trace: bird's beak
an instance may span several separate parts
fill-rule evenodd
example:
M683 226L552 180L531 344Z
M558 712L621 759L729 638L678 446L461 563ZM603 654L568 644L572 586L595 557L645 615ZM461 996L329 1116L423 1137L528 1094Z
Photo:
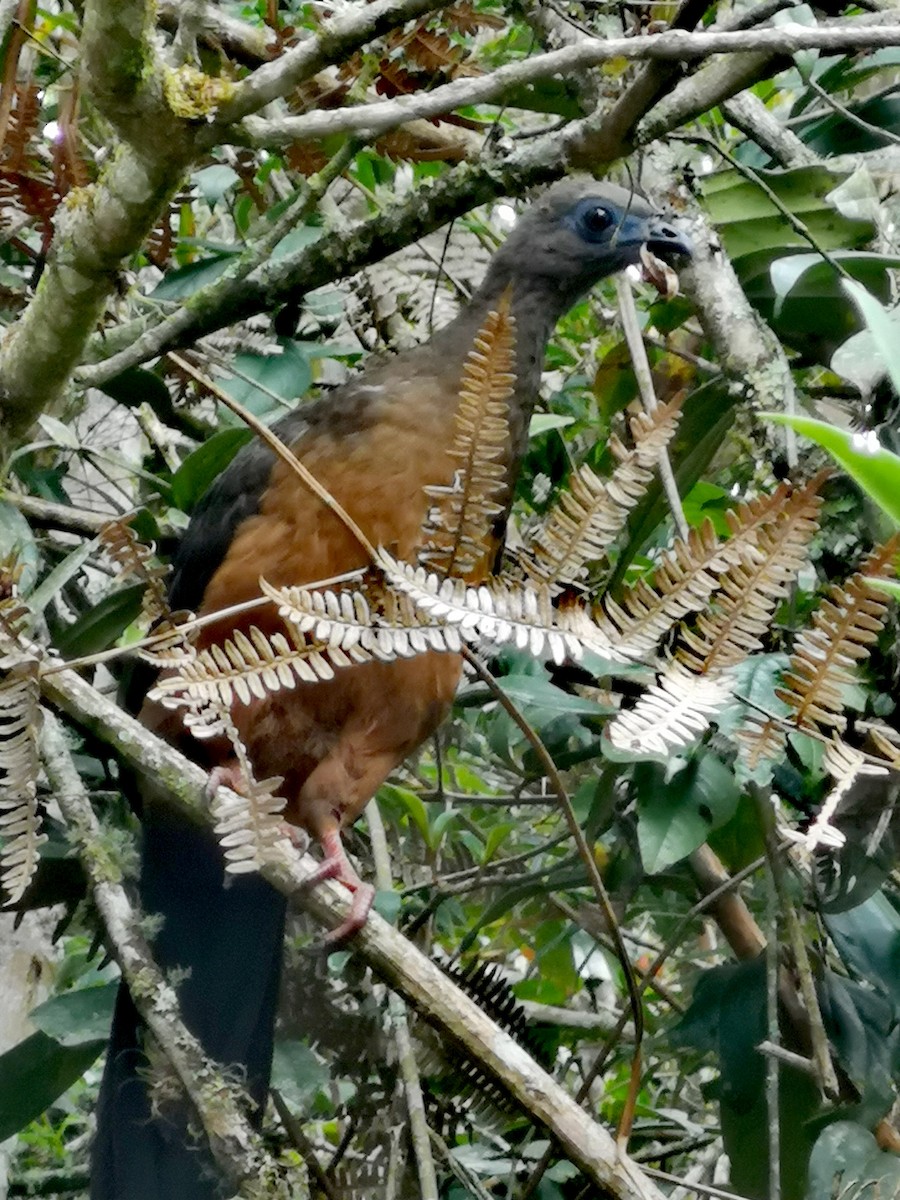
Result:
M680 258L691 258L693 254L693 244L686 234L670 223L661 219L654 219L648 223L648 235L646 239L646 245L652 253L667 262Z

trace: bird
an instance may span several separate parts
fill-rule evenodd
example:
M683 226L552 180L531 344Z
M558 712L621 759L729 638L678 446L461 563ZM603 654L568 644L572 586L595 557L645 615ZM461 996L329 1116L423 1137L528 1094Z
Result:
M517 330L501 508L508 508L526 448L530 416L538 393L547 343L559 319L601 279L640 261L643 246L666 261L691 254L688 236L636 192L586 177L570 177L546 189L522 214L491 260L483 280L456 318L420 345L390 357L371 357L359 374L316 402L301 405L274 426L275 432L360 527L371 544L415 562L431 502L426 487L452 484L457 465L450 455L465 359L490 313L507 302ZM231 711L257 779L281 777L286 819L320 843L324 860L313 881L331 876L346 885L353 895L350 917L338 933L347 937L364 922L373 893L348 860L340 837L392 771L436 730L450 708L462 669L459 655L431 652L406 660L360 663L337 672L332 680L297 685ZM227 876L213 835L177 816L156 798L144 796L139 895L142 909L163 919L152 945L157 962L177 983L181 1015L208 1055L242 1082L259 1126L269 1086L285 912L285 899L257 875ZM200 649L255 624L268 634L280 627L276 610L214 620L215 613L260 596L260 576L276 587L309 584L369 566L367 552L344 523L259 439L241 449L196 507L173 562L169 605L213 618L201 631ZM201 1141L190 1131L186 1101L161 1105L152 1092L142 1022L124 983L117 1001L101 1090L92 1160L91 1200L219 1200L230 1193ZM231 752L216 739L202 742L190 736L179 713L147 698L139 714L143 723L211 771L211 781L241 785ZM501 546L504 519L485 532L486 544Z

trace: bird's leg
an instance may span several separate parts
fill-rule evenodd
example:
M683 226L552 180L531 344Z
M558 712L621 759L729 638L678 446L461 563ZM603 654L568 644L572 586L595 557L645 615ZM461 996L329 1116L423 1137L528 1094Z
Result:
M331 879L341 882L352 892L353 896L350 912L337 928L329 933L325 939L327 945L341 944L356 934L365 923L374 900L375 890L371 884L363 882L350 862L343 845L339 828L335 827L323 833L319 838L325 859L306 881L304 886L310 888L326 880Z

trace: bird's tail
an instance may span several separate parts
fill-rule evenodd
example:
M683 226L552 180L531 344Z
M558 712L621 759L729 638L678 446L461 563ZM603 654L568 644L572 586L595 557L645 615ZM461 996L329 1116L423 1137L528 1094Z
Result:
M143 912L163 916L162 927L152 940L156 961L176 985L182 1017L209 1055L242 1085L255 1102L254 1119L261 1120L270 1074L285 911L285 899L259 876L225 876L221 852L210 833L154 806L145 813L141 887ZM91 1200L218 1200L231 1194L216 1172L203 1138L189 1134L186 1102L171 1104L151 1089L152 1067L143 1050L147 1031L124 984L120 989L98 1108L98 1125L92 1160Z

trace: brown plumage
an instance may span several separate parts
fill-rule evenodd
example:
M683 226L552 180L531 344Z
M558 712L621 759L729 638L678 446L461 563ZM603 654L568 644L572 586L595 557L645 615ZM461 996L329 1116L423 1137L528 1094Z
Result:
M659 254L689 252L684 238L645 202L620 189L579 179L552 187L527 211L493 259L481 288L454 322L414 350L375 362L334 394L285 418L275 430L360 527L370 542L412 562L423 541L422 525L432 502L425 487L451 484L459 463L450 456L463 369L477 332L506 295L516 326L515 379L504 460L506 491L498 503L509 504L521 462L548 338L560 316L600 278L637 261L643 243ZM282 776L287 818L320 841L325 858L320 876L335 875L356 893L351 917L338 933L348 935L364 921L371 897L344 856L340 837L391 771L439 725L451 703L461 671L457 655L428 653L409 660L361 665L339 671L334 679L278 692L231 712L258 778ZM219 848L164 812L148 812L141 885L145 906L166 916L155 950L165 967L191 968L179 992L185 1017L214 1059L242 1064L252 1096L263 1101L271 1051L283 900L253 876L224 883ZM260 575L275 586L311 583L368 565L366 553L344 524L267 448L253 443L238 455L199 505L176 559L171 604L209 614L258 595ZM200 1155L183 1156L151 1112L140 1074L140 1026L125 996L120 1005L103 1097L92 1200L128 1195L133 1200L197 1200L220 1195L204 1176ZM213 779L235 782L233 758L226 742L197 742L181 727L179 714L147 702L141 719L214 770ZM502 521L485 533L485 554L476 576L489 570L502 534ZM229 618L205 629L201 646L226 636L240 623ZM274 609L239 619L272 633L279 625ZM132 1102L119 1111L113 1098L125 1094Z

